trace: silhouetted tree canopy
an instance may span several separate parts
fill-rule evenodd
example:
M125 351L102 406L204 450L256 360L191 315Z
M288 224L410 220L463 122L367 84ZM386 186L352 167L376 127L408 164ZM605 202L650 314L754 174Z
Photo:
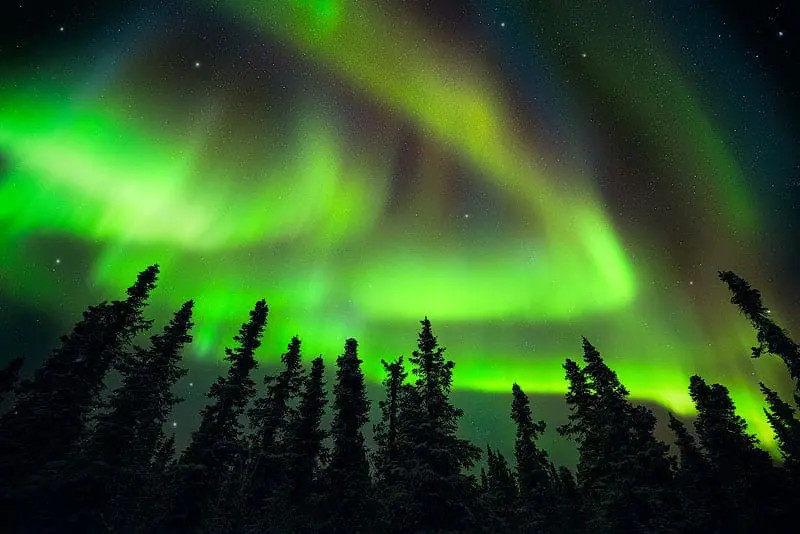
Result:
M299 337L292 337L276 371L258 388L252 377L268 314L267 302L259 300L224 355L230 367L207 391L208 403L185 451L177 454L174 437L164 428L172 409L182 400L172 391L187 371L180 363L192 340L193 302L188 300L145 346L133 345L153 324L143 313L158 276L157 265L142 271L124 299L92 305L37 371L18 383L23 360L15 359L0 372L0 401L6 404L0 418L0 524L4 532L237 533L635 533L705 533L793 532L794 513L800 503L800 389L790 396L759 382L781 462L769 457L738 412L726 386L690 376L688 392L697 412L691 424L670 414L667 423L675 438L673 451L655 436L656 417L648 408L631 403L628 391L591 343L583 338L582 362L565 360L567 420L557 431L574 442L579 453L575 474L566 466L556 466L539 442L547 423L534 417L531 401L517 382L510 389L511 421L515 426L512 462L489 443L481 465L481 449L459 436L459 421L465 413L450 401L455 363L446 358L428 318L424 319L406 369L403 356L384 364L383 394L377 404L381 415L372 427L375 447L369 451L363 429L369 422L370 406L357 340L347 338L337 361L329 408L323 357L314 358L304 370ZM781 356L796 384L800 381L799 346L774 322L758 291L730 271L718 273L733 293L732 300L757 330L753 357L768 352ZM118 374L118 386L107 392L104 382L110 370Z

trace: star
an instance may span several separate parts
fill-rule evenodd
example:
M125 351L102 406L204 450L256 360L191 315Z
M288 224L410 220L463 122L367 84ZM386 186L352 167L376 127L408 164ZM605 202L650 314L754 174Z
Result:
M189 385L189 387L193 387L193 382L190 382Z
M172 422L172 427L175 428L178 426L178 423L175 421Z
M505 22L501 22L500 25L501 28L505 28L506 24Z
M470 215L468 214L470 213L465 213L464 216L465 220L467 217L468 219Z
M62 25L59 29L60 32L63 32L65 29Z
M778 31L778 35L779 37L783 37L784 33L783 31Z
M61 261L60 258L56 258L55 262L56 264L60 264Z
M582 58L586 58L587 57L587 53L583 52L582 51L581 56Z
M202 65L201 64L199 61L195 61L194 63L194 67L197 68L198 68Z

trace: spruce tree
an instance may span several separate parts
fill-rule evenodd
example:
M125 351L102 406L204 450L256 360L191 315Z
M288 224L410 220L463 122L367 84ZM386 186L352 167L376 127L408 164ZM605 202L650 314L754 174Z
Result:
M731 271L722 271L718 273L720 279L727 284L733 295L731 301L751 323L757 332L758 346L752 348L752 354L755 359L766 352L777 355L783 360L796 384L796 391L800 394L800 346L791 339L786 331L772 320L769 309L762 303L760 291L751 287L749 283Z
M256 400L254 404L254 408L249 411L250 423L254 433L253 440L255 447L270 453L274 445L285 433L288 421L293 413L290 406L290 402L299 395L303 382L303 373L301 359L301 340L295 335L287 346L287 351L281 355L281 362L284 368L275 376L266 376L264 382L267 387L265 396Z
M378 402L382 417L374 427L374 437L376 444L376 449L373 455L373 462L375 466L377 482L382 489L379 493L385 497L393 483L393 474L398 466L399 455L398 432L403 386L407 376L403 366L403 356L390 363L382 360L386 375L382 383L385 391L385 399Z
M295 335L287 346L287 351L281 356L282 370L275 376L266 376L264 381L267 387L265 395L255 400L254 407L249 411L250 427L252 431L250 455L244 490L246 506L245 515L254 516L256 522L264 512L265 501L274 489L280 477L282 454L290 422L294 419L296 410L292 404L299 396L303 384L304 376L301 361L301 340ZM247 522L252 522L253 518L245 518Z
M556 475L555 470L546 452L536 447L536 441L546 428L545 421L533 421L529 399L519 385L515 383L512 388L513 395L511 417L516 426L515 453L520 497L518 507L525 531L537 531L548 530L553 523L553 510Z
M405 478L405 470L408 451L401 447L400 436L401 419L404 411L403 407L411 396L412 385L405 383L407 376L403 364L403 356L390 363L382 359L382 364L386 373L383 382L385 398L378 402L381 414L380 420L372 427L376 447L372 454L372 460L375 472L375 486L380 508L376 529L387 532L398 532L407 521L402 510L408 500L405 489L401 483Z
M775 392L760 382L760 388L767 401L766 415L775 435L778 447L786 467L792 475L796 483L800 483L800 420L795 409ZM795 396L795 402L800 406L800 402Z
M559 432L577 441L580 456L577 471L578 484L584 499L583 504L589 528L595 532L670 532L670 517L674 510L675 499L670 460L667 455L668 447L654 438L655 418L649 409L629 404L627 389L620 383L616 374L605 364L597 350L584 338L583 342L585 367L581 369L574 361L568 359L564 365L569 386L566 398L570 409L569 422L560 428Z
M4 368L0 372L0 406L13 389L18 380L20 371L24 362L23 358L19 357L14 359Z
M396 471L404 502L392 503L399 507L398 511L407 523L395 523L394 527L412 531L450 531L468 528L476 519L472 516L477 490L474 478L465 474L464 470L471 468L480 455L480 450L466 440L457 437L458 421L464 413L449 402L454 363L443 356L444 351L433 334L430 321L424 318L416 349L409 359L413 366L412 371L417 378L412 388L403 389L400 418L398 422L398 450L406 453L400 458L401 468Z
M77 442L85 433L88 416L97 405L107 372L137 335L149 328L151 322L144 319L142 314L157 277L158 267L154 265L139 274L135 283L127 291L127 299L119 301L104 302L85 311L82 320L75 325L71 333L61 338L61 344L35 373L33 378L23 383L12 407L0 420L0 498L7 503L14 493L17 499L24 498L29 489L39 491L45 487L44 478L60 476L62 468L57 465L74 452ZM40 473L31 488L25 486L24 481L36 471ZM18 513L24 505L18 501L16 506Z
M234 349L227 348L225 359L231 363L226 375L219 377L206 396L213 401L202 410L200 428L194 432L189 445L181 458L179 471L183 486L175 501L179 513L172 518L182 531L191 531L209 518L209 508L218 507L218 490L243 466L245 449L240 418L255 392L255 385L250 375L256 366L255 353L261 343L261 339L267 320L268 308L264 300L259 300L250 314L249 322L243 324L234 341L238 344Z
M179 365L183 348L191 339L193 300L183 304L160 334L152 335L148 349L137 348L129 357L123 359L117 366L122 376L122 385L111 394L103 410L94 417L92 433L80 453L91 463L88 484L81 492L87 497L92 496L87 505L105 514L106 521L114 523L129 523L134 519L120 512L126 507L131 508L153 483L152 463L164 438L162 427L173 407L182 400L172 393L173 385L188 372ZM138 520L142 510L135 510L134 516Z
M800 406L800 346L790 337L788 333L773 320L769 309L763 304L760 292L743 279L731 271L723 271L718 273L720 279L727 284L732 294L731 302L735 304L756 329L758 345L752 348L752 354L755 359L766 352L779 356L785 364L794 383L794 401L796 406ZM800 425L795 414L795 408L785 401L774 391L761 384L768 406L766 410L767 417L775 433L780 451L786 466L795 484L800 484L798 461L800 450ZM794 497L795 503L799 499Z
M372 530L372 516L374 505L371 495L372 484L362 428L367 423L370 405L366 395L365 381L357 351L357 341L351 338L346 340L343 354L337 358L336 383L334 387L333 418L331 426L332 448L326 472L327 526L326 531L336 533L349 533L368 532Z
M695 427L699 443L711 467L715 483L719 485L723 510L714 512L720 519L722 529L727 532L753 532L757 528L776 532L784 518L780 510L785 504L779 488L786 483L780 472L773 464L767 453L759 448L757 438L747 432L747 424L735 411L735 406L726 388L719 384L708 385L700 376L691 376L689 391L697 411Z
M283 460L286 470L283 488L279 497L286 507L280 512L288 522L288 529L294 531L312 531L320 498L319 478L322 466L327 458L327 450L323 443L327 435L326 431L322 429L321 422L327 402L325 392L324 365L322 357L313 359L310 372L305 382L305 386L301 394L298 409L290 424L290 429L283 452Z

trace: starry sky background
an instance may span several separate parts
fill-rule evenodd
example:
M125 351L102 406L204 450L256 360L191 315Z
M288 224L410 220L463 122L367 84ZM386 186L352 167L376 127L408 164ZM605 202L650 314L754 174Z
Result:
M595 343L637 400L690 418L687 377L694 372L729 386L743 415L766 443L770 442L756 382L785 388L785 373L777 359L749 360L754 333L731 305L715 271L731 268L761 288L779 323L800 332L800 97L800 11L789 2L667 1L556 2L288 0L244 0L80 2L3 2L0 14L0 357L26 356L31 369L91 302L119 297L138 271L159 262L163 274L150 311L158 327L188 298L196 298L195 342L186 359L191 374L178 387L186 399L173 416L180 440L195 426L207 386L221 371L223 351L255 300L264 296L272 307L258 374L270 369L294 333L301 335L307 357L323 354L331 366L346 337L356 336L376 397L382 359L411 352L421 316L428 315L455 366L456 402L467 411L462 431L481 445L489 440L507 450L512 438L508 416L511 384L517 380L532 397L537 414L551 423L544 442L559 461L574 453L551 432L565 417L562 361L579 355L582 334Z

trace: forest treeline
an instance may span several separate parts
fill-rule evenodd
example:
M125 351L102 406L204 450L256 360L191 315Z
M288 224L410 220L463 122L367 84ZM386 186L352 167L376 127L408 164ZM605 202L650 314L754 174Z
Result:
M555 465L537 441L547 425L535 417L528 397L518 384L511 386L510 415L516 427L513 458L508 459L490 446L479 447L457 436L462 411L449 401L455 364L446 358L427 318L422 321L416 348L408 358L385 362L384 393L373 428L375 447L368 451L363 434L370 409L356 339L348 339L336 361L335 379L329 396L323 359L303 360L300 338L291 338L277 370L256 386L256 353L269 316L266 302L258 301L226 352L227 372L210 386L200 424L180 455L164 425L179 399L172 387L187 373L180 356L191 342L193 301L185 302L168 323L142 347L136 342L153 327L144 312L158 275L157 265L142 271L123 299L92 306L30 378L19 381L22 360L13 360L0 374L0 524L3 532L224 533L456 533L704 533L797 532L800 480L800 348L773 320L758 291L732 272L718 273L731 290L733 302L756 329L755 358L767 352L783 359L796 388L790 402L762 383L766 411L783 461L775 462L746 427L725 387L692 375L687 385L697 413L692 430L670 415L675 448L655 437L656 418L649 408L631 403L627 390L590 341L584 339L582 361L566 360L568 421L557 431L575 442L580 456L575 471ZM119 375L119 386L109 392L103 383L111 372ZM330 424L322 424L327 409L332 416Z

